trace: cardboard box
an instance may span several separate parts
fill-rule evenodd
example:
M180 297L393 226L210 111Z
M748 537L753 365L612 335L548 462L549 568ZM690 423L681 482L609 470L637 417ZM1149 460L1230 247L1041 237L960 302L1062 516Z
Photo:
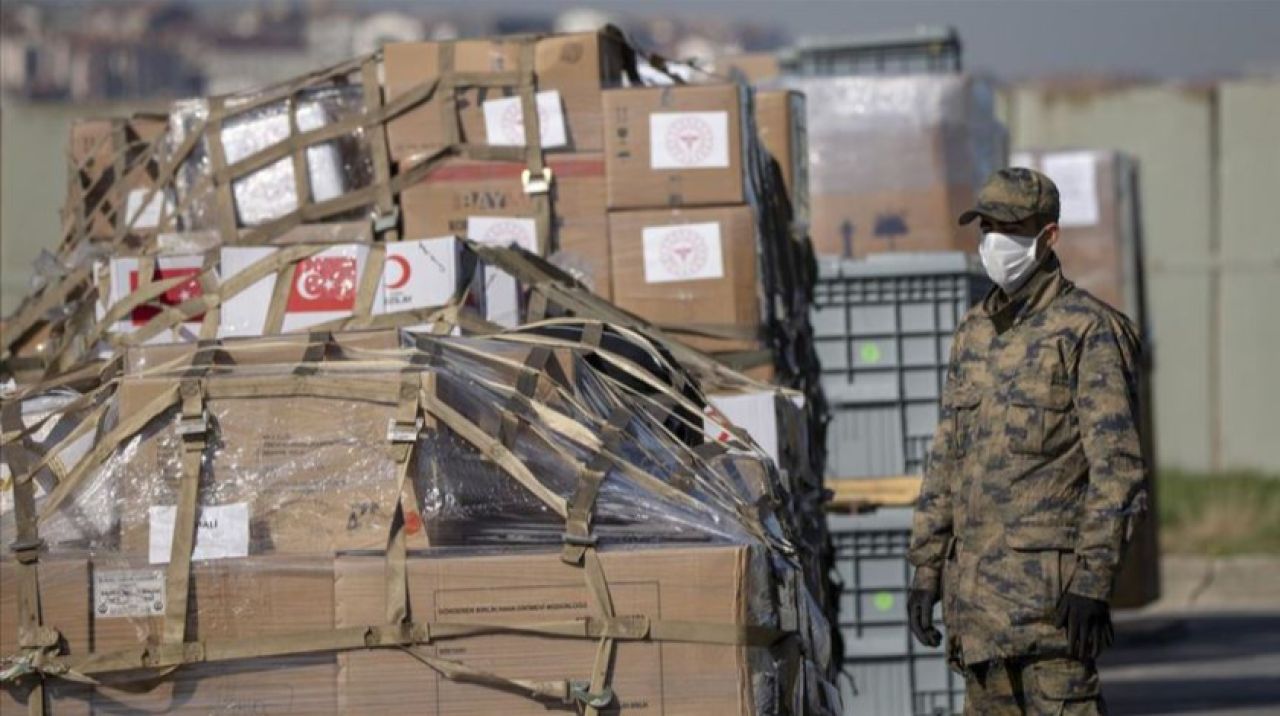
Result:
M117 225L136 215L139 219L133 223L136 234L156 227L166 195L158 191L144 207L143 203L159 170L159 154L145 162L149 145L163 137L167 127L167 118L160 115L136 115L127 119L120 118L83 119L72 123L69 142L69 158L72 166L67 201L68 221L74 222L74 213L95 210L83 215L88 238L112 240ZM116 161L118 153L122 154L126 171L123 177L116 177ZM124 146L117 148L116 128L122 126Z
M582 569L562 562L558 553L526 553L505 555L411 558L408 569L410 599L417 619L455 623L537 623L590 616L590 600ZM748 547L707 547L607 550L599 554L617 614L710 623L755 623L759 600L768 593L766 572ZM709 644L618 642L610 681L620 708L611 714L756 714L752 679L764 679L771 660L763 649ZM391 651L350 652L339 656L339 704L344 713L403 714L406 695L410 693L419 712L441 716L481 713L545 714L547 704L492 688L449 681L407 654ZM511 678L544 680L589 679L598 645L594 640L504 634L440 640L421 648L427 653ZM381 558L349 557L337 561L335 588L338 627L377 623L385 611L385 569Z
M307 379L278 371L280 389L254 397L213 397L205 403L215 426L218 445L206 467L202 484L195 556L198 561L242 558L248 555L330 555L340 550L384 549L398 498L397 469L387 436L388 424L396 413L400 380L398 372L364 373L357 379L365 394L361 399L300 395ZM121 550L130 555L148 555L153 563L167 563L181 471L175 428L171 425L139 441L131 455L117 469ZM175 381L165 378L126 378L121 385L120 411L126 415L147 404ZM243 377L210 377L210 389L245 382ZM426 544L420 516L408 535ZM333 377L312 378L319 386L333 382Z
M753 210L747 206L614 212L609 213L615 304L660 326L719 327L748 331L759 327L760 313L755 222ZM732 340L681 336L689 345L708 352L746 350L756 346L754 339Z
M52 714L178 713L189 714L231 711L267 714L309 714L332 711L336 698L336 659L331 653L185 667L146 691L84 686L55 680ZM332 629L334 612L332 560L253 558L194 564L187 632L197 638L238 638ZM41 597L45 624L58 630L66 640L69 656L102 653L158 642L162 634L165 601L163 569L109 555L91 564L83 559L45 558L40 563ZM0 647L6 655L14 652L17 583L12 562L0 563ZM0 693L0 704L7 715L16 698L7 690Z
M746 201L744 146L742 136L747 88L734 84L629 88L604 92L608 202L610 209L622 209L737 204Z
M805 97L799 92L781 90L757 91L755 97L755 116L758 135L766 151L778 161L787 193L792 205L795 219L802 224L807 224L809 217L808 150Z
M539 93L549 92L540 99L540 125L545 148L572 151L599 151L603 145L600 93L603 88L618 84L622 76L625 49L619 40L601 33L581 33L543 37L535 41L535 69ZM517 70L521 47L526 40L496 38L442 42L391 43L384 47L385 88L388 102L439 76L441 69L441 54L444 44L453 46L455 72L504 72ZM480 144L524 144L519 103L502 101L515 95L511 88L458 89L456 103L462 141ZM437 150L445 144L444 96L443 92L387 125L392 160L402 161ZM558 119L563 128L561 137L548 137L548 128L556 125ZM499 102L490 106L487 126L485 102Z
M898 190L815 194L811 197L810 235L817 253L860 258L872 253L911 251L955 251L976 252L980 234L975 225L961 227L957 225L957 216L972 206L977 193L971 186L941 184L917 191Z
M1061 234L1055 249L1067 278L1141 324L1145 318L1143 311L1138 218L1135 197L1135 163L1125 155L1110 151L1081 150L1053 152L1018 152L1011 159L1011 165L1034 168L1047 174L1059 187L1061 210L1059 223Z
M515 244L547 256L602 297L610 298L610 268L605 205L605 161L600 153L551 156L548 163L554 177L551 199L553 214L553 237L537 236L534 206L520 179L525 165L515 163L451 160L426 177L424 181L408 188L400 195L406 236L450 234L464 235L483 243Z
M993 171L1006 165L1007 133L995 117L993 91L989 83L966 75L913 75L909 76L788 77L782 83L806 95L811 207L810 235L817 253L860 257L879 251L974 251L977 239L977 229L957 226L958 215L973 204L979 187Z
M717 58L714 64L715 73L723 77L737 81L742 81L750 85L755 85L778 77L782 72L780 62L777 54L766 52L740 54Z

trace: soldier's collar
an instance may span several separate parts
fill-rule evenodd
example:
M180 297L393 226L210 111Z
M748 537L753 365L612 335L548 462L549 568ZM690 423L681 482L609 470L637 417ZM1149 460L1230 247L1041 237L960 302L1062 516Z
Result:
M996 326L998 332L1002 332L1016 323L1048 306L1063 290L1065 281L1061 271L1061 264L1051 249L1037 264L1031 277L1011 296L1006 296L999 287L993 287L983 300L983 310Z

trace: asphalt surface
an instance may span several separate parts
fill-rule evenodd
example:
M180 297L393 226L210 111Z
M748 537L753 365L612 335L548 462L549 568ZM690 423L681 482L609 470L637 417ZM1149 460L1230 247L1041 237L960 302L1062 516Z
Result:
M1104 695L1113 716L1171 714L1179 716L1257 716L1280 713L1280 557L1225 560L1167 560L1162 563L1165 599L1139 613L1117 613L1117 643L1101 660Z

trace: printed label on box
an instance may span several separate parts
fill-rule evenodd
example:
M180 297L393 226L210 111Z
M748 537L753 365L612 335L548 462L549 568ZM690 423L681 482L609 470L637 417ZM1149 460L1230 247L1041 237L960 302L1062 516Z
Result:
M455 294L458 277L458 242L452 237L390 243L386 247L386 260L383 271L383 288L385 311L391 313L440 306L449 302Z
M1059 224L1063 227L1073 227L1094 226L1100 221L1100 215L1096 177L1096 162L1093 154L1086 152L1046 154L1042 160L1042 171L1058 186L1060 201L1060 213Z
M156 258L150 280L153 284L172 279L190 277L187 281L180 281L149 302L135 307L124 320L117 322L113 328L114 332L133 332L161 313L164 307L176 307L188 300L200 297L203 290L198 278L202 271L203 257L194 256L162 256ZM111 260L111 293L110 304L115 305L137 291L142 282L140 259L133 257L116 257ZM189 318L185 323L197 325L203 320L203 314Z
M164 615L166 606L166 590L164 569L94 570L93 585L94 616L99 618L144 617Z
M140 188L132 190L128 193L126 205L126 221L132 222L130 226L135 230L154 229L159 225L162 215L172 215L174 210L173 205L168 196L166 191ZM150 193L150 201L146 200Z
M650 144L651 168L656 169L723 168L729 167L729 153L728 114L722 111L706 112L656 113L650 114Z
M470 216L467 219L467 236L473 240L486 244L500 246L509 246L514 243L531 252L538 252L536 220L529 218Z
M367 259L368 248L362 245L346 244L331 247L296 264L286 304L282 330L288 332L351 316L354 310L360 278ZM275 286L276 274L272 273L224 301L219 336L259 335L263 333ZM221 255L221 277L224 282L273 254L277 249L270 247L223 247ZM380 314L383 304L382 292L375 291L372 314Z
M244 557L248 555L249 539L249 515L248 502L216 506L201 506L197 508L197 522L195 542L192 557L192 561ZM151 506L149 510L149 560L151 564L167 564L170 557L174 533L176 506Z
M495 146L525 146L525 130L520 96L484 101L483 108L487 139L489 144ZM560 93L555 89L536 93L535 100L538 114L540 139L542 148L557 148L567 145L567 135Z
M722 278L724 274L720 226L718 222L647 227L642 230L645 278L646 283L659 283Z

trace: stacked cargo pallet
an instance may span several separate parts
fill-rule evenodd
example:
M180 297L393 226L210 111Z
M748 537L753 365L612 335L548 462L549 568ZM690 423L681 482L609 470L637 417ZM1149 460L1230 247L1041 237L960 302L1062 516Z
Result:
M0 705L42 713L254 711L268 713L540 713L551 707L580 712L837 713L820 470L810 444L821 395L803 340L811 275L778 176L760 146L749 92L735 86L708 89L718 105L683 87L640 88L635 53L615 31L572 35L400 45L263 91L177 103L160 129L145 116L79 125L63 242L37 271L40 286L5 324L1 537L13 550L0 565ZM640 276L672 293L708 297L678 316L609 304ZM779 389L730 369L676 337L721 351L737 366L766 368L798 390ZM734 196L686 201L707 176L738 177ZM718 294L744 303L742 313L716 313ZM626 209L630 190L662 188ZM629 249L644 265L614 262Z

